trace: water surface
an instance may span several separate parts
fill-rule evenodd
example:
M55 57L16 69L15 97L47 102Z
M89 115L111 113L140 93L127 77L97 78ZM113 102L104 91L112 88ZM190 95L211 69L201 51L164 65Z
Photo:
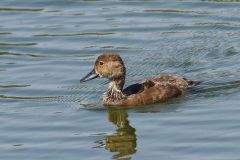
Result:
M128 1L120 0L110 1L66 0L36 0L32 1L22 0L0 0L0 88L0 159L8 160L17 159L52 159L67 159L71 160L84 159L162 159L175 160L198 159L215 160L223 159L237 160L240 156L240 125L239 121L240 77L240 1L217 0L161 1L144 1L140 0ZM183 75L194 80L200 80L204 82L191 93L164 103L151 105L125 110L104 108L101 104L101 96L107 86L107 81L100 78L81 85L78 80L91 70L96 57L104 51L112 51L120 54L125 62L127 69L126 86L145 78L165 73Z

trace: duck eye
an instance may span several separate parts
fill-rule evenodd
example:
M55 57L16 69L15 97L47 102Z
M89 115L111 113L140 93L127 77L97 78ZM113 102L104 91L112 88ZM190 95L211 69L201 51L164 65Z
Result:
M100 61L99 64L102 65L105 63L102 61Z

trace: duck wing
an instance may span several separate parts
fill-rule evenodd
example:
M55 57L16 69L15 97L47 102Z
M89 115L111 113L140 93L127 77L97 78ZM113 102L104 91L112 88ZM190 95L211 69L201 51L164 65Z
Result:
M152 80L153 82L160 85L170 85L175 86L183 91L191 87L198 85L198 84L202 82L198 81L194 81L187 79L187 78L174 75L163 75L158 77L152 78Z
M171 98L177 97L183 93L182 90L181 90L175 86L167 84L167 85L154 84L156 86L145 89L141 92L127 96L126 99L122 100L119 104L123 106L130 106L143 105L156 103L165 101Z
M130 96L129 95L138 93L143 91L143 89L142 84L138 83L134 84L133 84L124 89L123 92L126 96Z
M134 94L140 93L149 88L153 87L155 84L152 80L145 80L140 83L133 84L129 86L123 90L123 93L127 96Z
M147 79L139 83L134 84L129 86L123 90L124 93L127 97L118 104L121 105L125 106L136 105L142 105L156 103L165 101L171 98L173 98L183 94L187 89L196 85L200 83L201 82L192 81L187 79L183 77L179 77L174 75L164 75L158 77Z

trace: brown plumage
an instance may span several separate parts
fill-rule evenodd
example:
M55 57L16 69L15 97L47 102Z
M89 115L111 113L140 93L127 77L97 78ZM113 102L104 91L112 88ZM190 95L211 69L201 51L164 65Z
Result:
M172 75L164 75L157 77L146 79L139 83L134 84L123 89L125 80L125 75L126 71L124 63L119 55L111 52L108 52L101 55L97 58L95 63L94 68L89 74L80 80L80 82L84 82L95 78L100 77L109 79L109 87L103 95L103 105L120 106L133 106L149 104L166 101L170 98L176 97L183 94L188 88L193 86L197 84L197 82L192 81L185 78Z

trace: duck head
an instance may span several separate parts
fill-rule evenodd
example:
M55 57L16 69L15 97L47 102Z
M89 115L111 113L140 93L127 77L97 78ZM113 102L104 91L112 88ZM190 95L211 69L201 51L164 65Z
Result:
M119 55L111 52L106 52L99 56L96 60L93 70L79 81L82 82L80 83L100 77L102 78L106 78L110 80L110 82L114 82L115 85L120 89L122 89L124 84L125 76L125 68L124 63Z

